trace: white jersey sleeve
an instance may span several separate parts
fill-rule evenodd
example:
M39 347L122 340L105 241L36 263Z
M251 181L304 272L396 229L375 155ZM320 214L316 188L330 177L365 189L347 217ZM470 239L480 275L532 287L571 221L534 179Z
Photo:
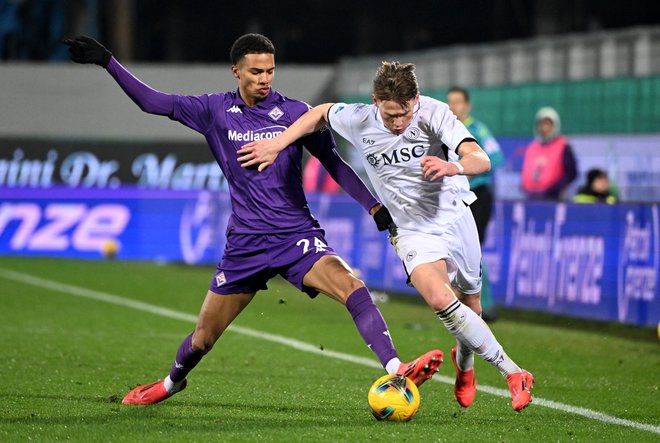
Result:
M327 119L330 127L338 133L342 137L354 145L356 145L354 138L354 127L359 116L355 113L361 105L357 104L335 103L329 108Z
M439 101L433 101L434 106L429 119L430 130L439 137L442 142L449 148L448 159L450 161L458 160L459 157L456 151L462 141L466 139L474 140L474 138L464 125L457 118L449 108L447 104Z

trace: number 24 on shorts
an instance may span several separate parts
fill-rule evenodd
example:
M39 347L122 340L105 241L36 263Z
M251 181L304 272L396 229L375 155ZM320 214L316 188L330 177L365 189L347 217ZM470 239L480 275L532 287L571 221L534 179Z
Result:
M315 253L324 252L326 251L327 245L322 241L316 237L314 237L314 245L313 245L316 249ZM296 243L297 246L303 246L303 254L305 254L309 251L310 241L309 239L303 238Z

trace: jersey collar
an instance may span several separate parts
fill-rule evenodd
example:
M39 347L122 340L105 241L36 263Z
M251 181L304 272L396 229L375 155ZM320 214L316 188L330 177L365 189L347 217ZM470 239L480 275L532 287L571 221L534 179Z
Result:
M281 101L281 95L275 91L271 88L267 97L263 100L255 104L254 109L266 109L270 110L274 106ZM241 97L239 89L237 88L233 95L231 102L232 105L236 105L240 107L247 107L247 105Z

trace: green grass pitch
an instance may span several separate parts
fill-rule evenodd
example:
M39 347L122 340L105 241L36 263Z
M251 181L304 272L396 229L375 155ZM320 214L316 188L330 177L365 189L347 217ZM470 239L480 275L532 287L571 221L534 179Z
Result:
M369 412L366 397L370 384L384 372L379 368L335 358L330 350L376 361L359 336L346 309L323 296L313 301L283 281L274 280L234 322L243 328L307 342L317 353L236 331L227 331L211 352L190 375L187 390L160 404L147 407L125 406L120 401L130 387L165 377L181 339L194 328L190 318L197 314L213 269L121 261L87 261L0 257L0 441L267 441L437 441L462 442L627 441L660 441L660 346L653 331L510 312L490 326L509 354L536 377L535 402L519 414L510 409L510 399L480 390L472 407L463 410L455 401L450 383L429 381L421 389L421 411L408 423L376 422ZM435 347L447 354L439 375L454 377L449 353L453 340L430 310L412 298L396 299L380 305L403 361ZM75 296L66 289L75 286L189 314L178 319L121 305ZM478 385L506 390L505 380L489 365L476 361ZM576 414L572 406L605 414L605 421ZM28 280L15 277L30 274Z

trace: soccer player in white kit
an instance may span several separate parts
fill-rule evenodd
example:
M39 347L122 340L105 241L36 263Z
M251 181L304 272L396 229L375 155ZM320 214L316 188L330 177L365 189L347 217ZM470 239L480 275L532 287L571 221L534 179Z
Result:
M465 175L476 175L490 170L490 159L444 102L420 95L413 64L383 62L374 79L373 104L326 103L311 109L276 138L249 143L237 152L244 167L259 164L260 171L274 162L279 152L298 138L320 129L327 123L359 151L367 173L380 199L390 211L395 224L390 230L390 239L403 263L410 281L454 337L458 343L452 350L452 359L456 368L455 396L461 407L471 406L475 396L474 353L496 367L506 379L511 393L513 410L520 411L531 402L532 374L521 368L506 354L485 322L480 318L481 254L476 224L468 206L476 200Z

